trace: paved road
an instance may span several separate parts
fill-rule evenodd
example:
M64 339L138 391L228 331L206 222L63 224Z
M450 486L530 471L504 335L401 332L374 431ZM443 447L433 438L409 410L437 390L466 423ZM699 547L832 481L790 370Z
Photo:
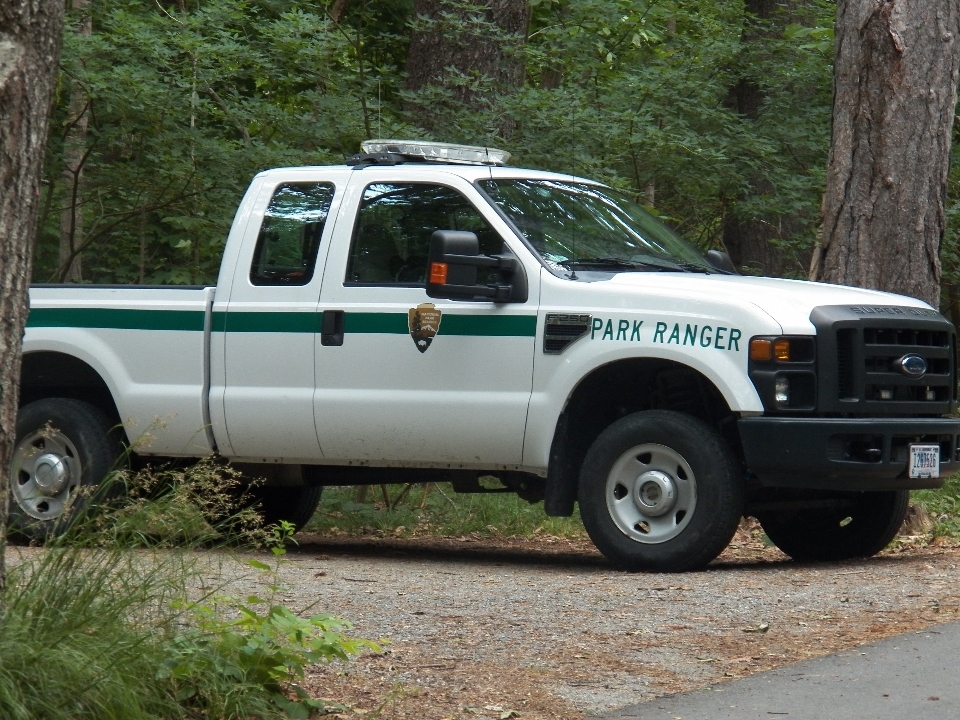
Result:
M852 650L798 663L694 692L670 696L627 707L599 717L609 720L766 720L797 718L805 720L957 720L960 716L960 622L894 637Z

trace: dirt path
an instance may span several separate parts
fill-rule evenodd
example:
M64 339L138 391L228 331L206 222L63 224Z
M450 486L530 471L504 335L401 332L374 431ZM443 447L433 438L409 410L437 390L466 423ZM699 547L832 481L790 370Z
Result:
M904 548L867 561L824 565L795 565L774 549L762 546L757 532L740 532L731 547L707 571L680 575L628 574L613 570L586 541L458 538L380 539L304 536L283 570L289 604L298 608L316 601L316 611L330 611L354 621L359 636L391 639L385 655L360 657L348 665L320 669L310 677L309 687L319 696L338 699L352 707L342 718L370 715L386 718L467 719L520 717L575 719L668 693L692 689L957 618L960 611L960 547Z

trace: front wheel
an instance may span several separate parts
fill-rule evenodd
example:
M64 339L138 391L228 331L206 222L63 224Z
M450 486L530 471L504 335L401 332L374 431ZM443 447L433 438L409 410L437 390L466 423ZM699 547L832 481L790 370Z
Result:
M628 570L678 572L702 567L719 555L733 536L743 512L743 486L735 457L717 431L696 417L672 411L657 410L634 413L612 424L597 437L585 456L580 476L578 500L583 524L597 548L616 564Z
M833 561L872 556L880 551L893 540L903 523L909 505L909 490L844 493L838 497L838 508L760 513L757 518L768 537L781 551L798 561Z
M112 471L122 451L122 445L111 431L111 422L98 408L85 402L66 398L49 398L26 404L18 413L15 445L9 471L11 494L9 528L11 533L32 540L42 540L62 534L88 499L93 488Z

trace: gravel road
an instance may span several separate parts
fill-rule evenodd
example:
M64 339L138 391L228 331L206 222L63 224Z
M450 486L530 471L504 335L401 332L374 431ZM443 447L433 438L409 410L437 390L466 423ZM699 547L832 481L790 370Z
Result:
M728 550L706 571L679 575L629 574L616 571L585 541L463 538L368 539L303 536L282 570L287 604L338 614L353 621L360 637L390 639L385 654L361 656L348 665L318 669L308 684L318 696L340 700L352 708L343 718L372 713L381 718L527 718L582 718L663 695L697 688L957 618L960 610L959 547L904 547L867 561L801 566L762 544L756 527L742 530Z
M313 668L306 684L314 695L344 702L350 710L334 717L434 720L580 719L664 695L699 688L927 626L960 619L960 547L916 547L908 540L882 556L865 561L814 565L797 565L762 543L758 527L744 527L728 550L705 571L685 574L628 574L615 570L585 540L500 538L360 538L302 534L281 565L281 599L291 608L311 613L329 612L354 621L357 636L389 639L384 654L365 654L349 663ZM242 598L252 593L269 594L270 579L244 563L250 556L269 561L270 555L210 553L200 555L209 563L209 583L227 582L226 591ZM40 552L18 547L10 553Z

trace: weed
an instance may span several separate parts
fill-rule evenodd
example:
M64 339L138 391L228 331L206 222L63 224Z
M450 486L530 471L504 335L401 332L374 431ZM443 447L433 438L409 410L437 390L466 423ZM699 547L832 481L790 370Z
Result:
M92 494L63 536L52 542L36 559L12 569L0 605L0 717L6 720L101 720L169 720L203 718L210 720L304 718L325 707L299 687L306 665L344 659L375 644L345 635L350 623L328 614L303 617L275 601L278 589L278 570L294 528L286 524L247 535L270 544L275 564L252 562L259 571L273 574L272 598L251 597L240 601L208 591L197 563L181 547L210 542L216 535L211 516L235 529L238 521L224 511L237 495L222 483L223 468L209 461L184 471L169 469L117 474ZM111 483L123 482L131 493L117 493Z
M82 544L107 546L169 548L199 547L229 541L246 545L264 545L270 531L262 527L256 509L246 499L250 484L239 472L217 458L208 457L186 467L149 465L139 471L123 470L114 473L98 485L91 500L81 512L63 541L72 545Z
M924 490L913 493L912 501L922 506L934 521L935 525L933 532L933 537L947 537L960 540L960 473L948 478L942 488L938 490Z

